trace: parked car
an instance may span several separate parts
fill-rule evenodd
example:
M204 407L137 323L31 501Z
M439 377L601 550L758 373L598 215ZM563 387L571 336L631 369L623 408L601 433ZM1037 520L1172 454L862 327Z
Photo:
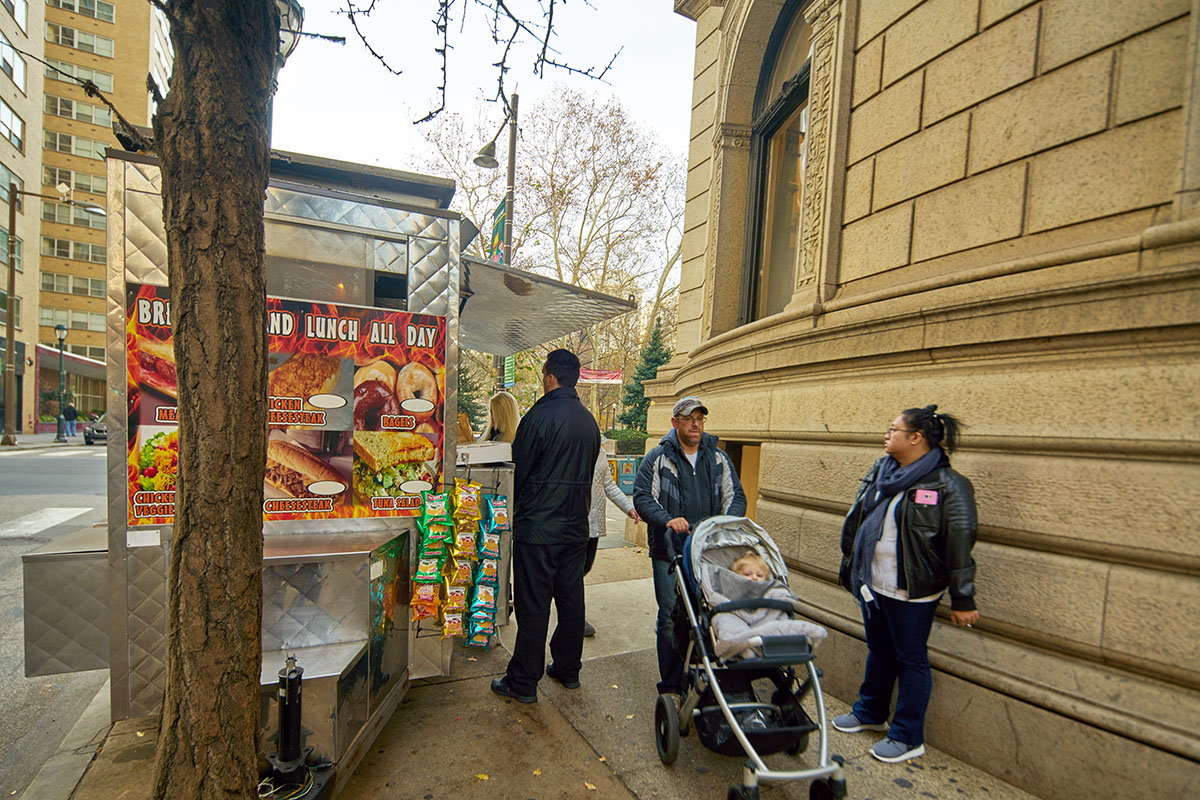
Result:
M107 442L106 414L102 414L97 420L89 423L84 429L84 441L86 445L92 445L94 442L101 441Z

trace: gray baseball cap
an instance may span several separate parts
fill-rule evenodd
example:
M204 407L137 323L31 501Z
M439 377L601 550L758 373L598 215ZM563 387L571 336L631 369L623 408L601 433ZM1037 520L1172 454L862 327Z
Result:
M685 416L689 415L698 408L704 415L708 415L708 410L703 404L699 398L694 396L689 396L681 399L676 403L673 409L673 416Z

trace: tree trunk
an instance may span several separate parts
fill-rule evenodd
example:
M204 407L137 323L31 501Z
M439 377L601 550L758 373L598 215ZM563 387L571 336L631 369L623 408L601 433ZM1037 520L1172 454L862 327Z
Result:
M179 446L178 490L168 578L168 669L155 769L154 798L257 798L256 738L261 647L262 500L266 437L266 349L263 209L269 166L268 109L280 18L271 0L173 0L162 5L170 21L175 57L169 92L153 120L161 171L175 351L178 368Z

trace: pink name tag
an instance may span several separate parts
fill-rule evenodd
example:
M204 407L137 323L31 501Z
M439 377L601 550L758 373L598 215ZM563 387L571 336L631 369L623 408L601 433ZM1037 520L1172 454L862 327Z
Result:
M919 504L932 505L936 505L938 501L938 492L933 490L916 490L915 495L915 502Z

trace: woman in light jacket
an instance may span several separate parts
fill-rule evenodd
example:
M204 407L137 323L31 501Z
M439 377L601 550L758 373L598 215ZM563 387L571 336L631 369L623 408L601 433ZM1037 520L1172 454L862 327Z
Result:
M520 420L520 416L517 402L511 394L505 391L499 391L490 398L488 420L483 433L478 441L482 442L491 441L513 442Z
M841 582L860 602L868 650L864 679L851 712L834 718L834 727L844 732L887 731L886 737L869 750L880 761L896 763L924 755L924 719L933 684L927 645L939 599L949 590L952 623L970 628L979 618L975 603L975 564L971 554L977 536L977 516L972 482L951 468L948 454L955 449L961 424L953 416L937 413L935 404L902 412L885 434L885 456L874 463L864 479L843 526ZM887 724L892 692L897 682L899 688L891 725Z
M640 520L631 500L616 484L613 478L604 446L609 440L602 437L600 451L598 455L593 477L591 506L589 513L589 538L585 564L585 575L589 572L594 563L598 547L599 537L604 535L606 527L606 515L605 496L636 522ZM596 631L593 625L585 620L584 627L584 637L593 637Z

